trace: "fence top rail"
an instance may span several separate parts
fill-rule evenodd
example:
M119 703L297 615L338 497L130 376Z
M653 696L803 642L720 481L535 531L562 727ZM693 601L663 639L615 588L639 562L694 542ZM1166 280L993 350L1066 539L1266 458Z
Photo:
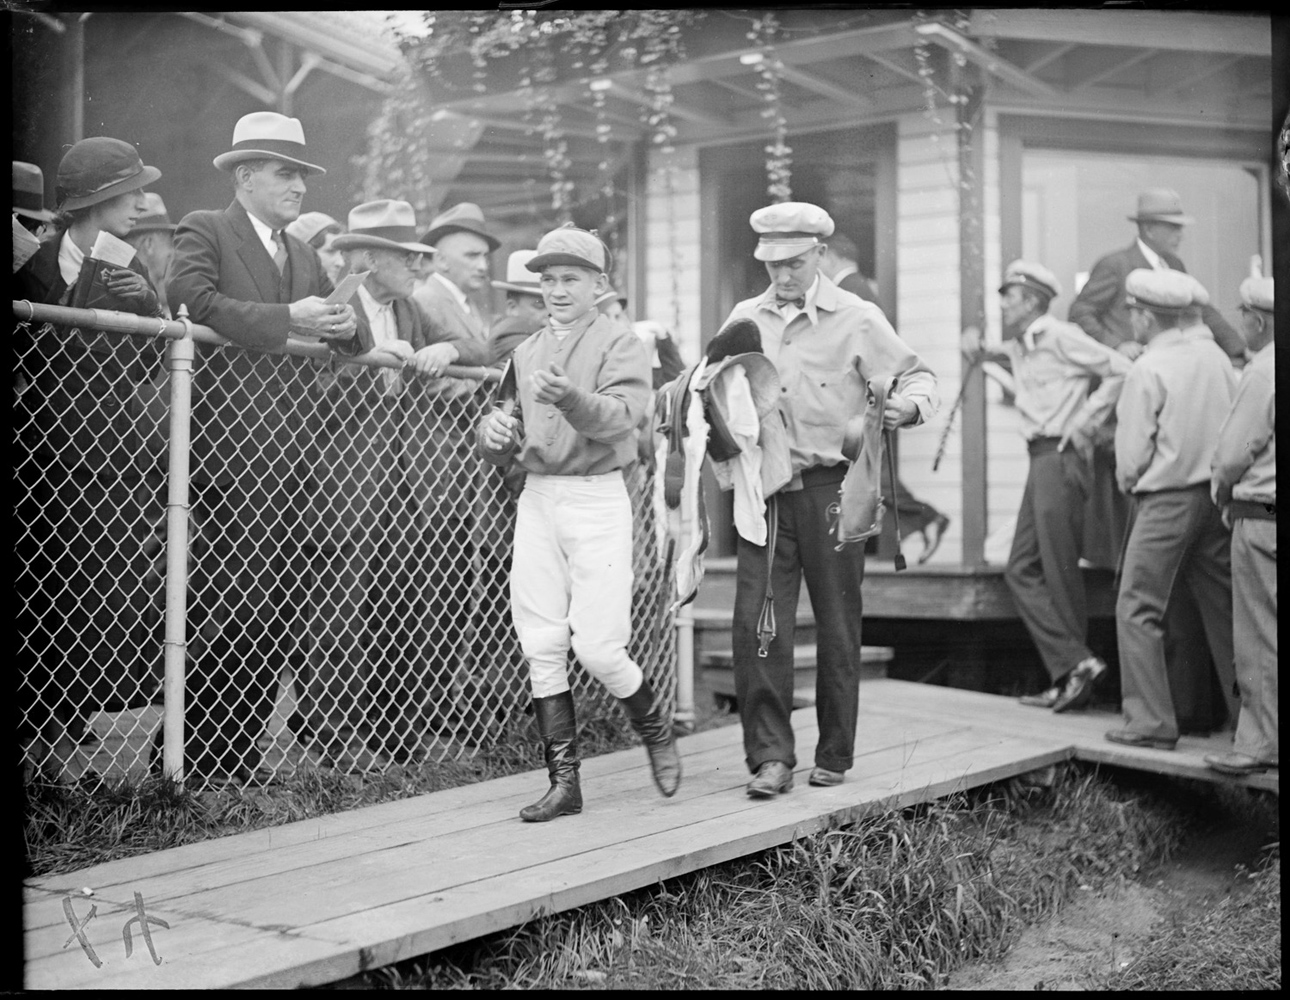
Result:
M266 352L243 347L205 326L193 323L184 317L175 321L110 310L77 308L12 299L14 318L21 322L36 322L95 329L144 337L178 340L188 337L196 342L217 346L228 346L257 353L287 354L322 361L334 361L371 367L401 369L408 373L416 373L413 369L384 354L373 351L354 357L334 353L325 343L289 336L285 347L279 351ZM448 365L443 373L446 377L465 378L487 382L499 381L501 374L500 369L478 366Z

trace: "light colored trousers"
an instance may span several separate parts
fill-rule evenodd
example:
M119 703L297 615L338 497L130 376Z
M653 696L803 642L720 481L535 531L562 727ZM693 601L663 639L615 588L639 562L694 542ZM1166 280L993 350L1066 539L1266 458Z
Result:
M616 697L627 698L640 688L644 674L626 652L631 633L632 559L632 512L621 471L588 477L528 475L518 505L510 583L513 620L529 670L533 697L550 697L569 690L567 659L570 647L580 663Z
M1278 696L1276 521L1237 517L1233 522L1231 553L1233 588L1233 615L1236 673L1242 699L1235 740L1235 750L1269 763L1279 762Z

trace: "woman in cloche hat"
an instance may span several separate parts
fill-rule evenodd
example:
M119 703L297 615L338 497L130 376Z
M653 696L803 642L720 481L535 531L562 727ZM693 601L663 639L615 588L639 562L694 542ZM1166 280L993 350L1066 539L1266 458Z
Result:
M32 762L47 768L57 781L77 778L78 743L92 737L86 721L99 711L142 706L154 692L139 635L148 594L129 554L139 551L150 527L142 509L141 436L125 403L161 358L156 344L131 335L86 329L49 335L33 324L18 331L13 340L22 391L13 413L21 447L17 460L20 669L20 728ZM144 188L161 177L158 168L144 165L134 145L117 139L93 136L73 145L60 162L57 177L58 216L54 231L15 276L15 299L67 305L87 270L82 267L101 231L123 239L145 211ZM86 306L159 316L158 299L137 256L124 268L105 269Z
M160 169L144 165L133 144L109 137L91 137L74 144L63 157L58 169L56 188L58 213L53 232L15 277L19 298L45 303L69 304L83 264L102 231L124 241L146 209L145 187L161 177ZM104 270L102 292L83 302L86 308L105 308L145 315L160 315L157 296L148 281L143 265L136 257L127 268Z

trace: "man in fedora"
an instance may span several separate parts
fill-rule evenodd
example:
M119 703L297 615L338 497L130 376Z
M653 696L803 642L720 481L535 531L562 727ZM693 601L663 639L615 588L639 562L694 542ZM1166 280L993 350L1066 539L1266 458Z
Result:
M493 364L502 364L509 358L515 347L544 326L547 318L547 311L537 275L527 269L526 265L536 254L535 250L522 249L512 252L508 258L505 280L492 280L492 288L505 292L505 314L493 324L490 333L490 356Z
M170 267L174 256L174 233L177 227L169 219L165 205L160 196L154 192L146 192L144 213L135 223L125 240L136 248L136 253L146 269L167 318L171 318L167 296L167 287Z
M740 535L733 627L736 696L743 728L747 766L755 774L746 791L754 798L772 798L791 789L796 761L792 721L794 623L801 580L805 576L818 632L817 711L820 733L810 785L839 785L853 762L861 661L861 585L865 568L862 544L835 549L830 514L849 466L842 449L848 419L865 412L867 379L887 374L897 379L881 417L884 429L924 423L937 406L936 377L894 331L877 306L839 288L821 271L820 262L835 224L825 210L813 204L789 202L754 211L749 222L760 238L753 257L764 263L771 284L762 295L738 303L723 327L738 319L752 319L759 329L762 349L778 369L783 388L779 404L789 435L792 480L770 498L767 514L768 542L759 546Z
M467 606L475 583L472 550L487 546L492 524L503 517L496 479L474 456L474 429L480 417L477 383L466 380L443 380L427 401L427 422L435 472L427 496L427 520L436 527L445 585ZM467 201L438 214L420 240L436 249L428 276L413 293L427 327L438 338L458 345L460 365L490 364L488 325L471 297L486 288L489 280L489 255L500 246L500 240L489 231L480 207ZM482 669L491 657L492 635L477 631L470 658ZM418 354L413 363L424 375L442 375L442 368ZM483 588L497 588L497 581L481 580Z
M1226 692L1234 683L1229 535L1210 496L1211 463L1222 423L1231 406L1236 378L1219 347L1206 338L1187 338L1178 327L1180 314L1193 304L1194 284L1188 276L1174 270L1131 270L1125 282L1134 336L1145 348L1127 374L1117 405L1116 474L1121 490L1137 498L1137 511L1125 549L1116 609L1124 728L1106 733L1109 741L1131 746L1173 749L1180 733L1165 656L1165 636L1170 626L1164 615L1173 594L1184 582L1196 597L1205 637Z
M1186 227L1194 223L1194 218L1184 213L1180 194L1164 188L1142 191L1137 198L1137 212L1127 218L1137 226L1138 236L1130 246L1102 257L1095 263L1089 277L1068 310L1068 319L1095 339L1135 359L1142 350L1132 331L1124 280L1135 269L1186 271L1177 253ZM1086 511L1084 556L1094 565L1115 569L1130 522L1129 500L1116 490L1113 452L1114 420L1105 423L1094 453L1094 479ZM1171 671L1177 679L1208 677L1204 638L1199 629L1200 617L1193 594L1185 587L1178 590L1169 609L1168 647ZM1208 301L1195 306L1217 343L1230 358L1244 363L1245 341ZM1190 685L1178 684L1176 694L1185 695ZM1205 720L1197 719L1198 728L1209 728Z
M315 540L320 548L310 615L312 673L292 728L310 735L329 762L351 771L383 766L385 753L400 763L414 756L436 699L443 702L452 678L452 658L444 651L458 641L466 609L451 602L454 589L441 583L438 567L443 555L427 542L424 494L434 479L423 416L428 381L406 378L396 369L341 366L324 394ZM349 273L368 273L353 302L357 323L353 342L340 349L353 354L379 350L407 363L434 338L411 298L422 255L434 255L434 247L418 242L414 210L406 201L382 199L358 205L348 215L348 231L336 237L335 248L344 254ZM443 365L458 360L457 348L449 341L440 345ZM374 649L387 649L387 655L371 656ZM362 749L363 738L375 755Z
M1184 213L1180 196L1170 189L1150 189L1139 194L1137 212L1128 219L1137 225L1138 236L1130 246L1102 257L1095 263L1087 281L1069 308L1068 318L1096 340L1121 351L1132 359L1143 349L1133 338L1124 280L1133 269L1145 269L1187 271L1177 252L1182 241L1184 227L1194 223L1194 218ZM1245 359L1244 338L1207 302L1201 310L1205 322L1213 332L1215 340L1229 357Z
M1029 454L1029 467L1005 577L1019 614L1038 650L1051 684L1043 693L1022 697L1023 704L1065 712L1085 706L1108 667L1087 645L1088 616L1083 577L1079 565L1086 496L1091 485L1093 438L1114 407L1131 362L1122 354L1093 340L1077 326L1059 321L1048 312L1049 303L1062 292L1056 276L1040 263L1018 260L1008 266L999 290L1005 340L999 349L984 349L976 331L962 335L964 351L970 363L986 358L1009 367L1016 383L1016 399Z
M304 509L309 491L309 441L314 422L307 406L314 368L303 359L263 352L280 351L293 331L334 343L351 342L357 321L350 305L325 302L332 289L313 250L284 231L300 213L308 175L326 172L308 158L301 121L268 111L246 114L235 125L231 149L214 158L214 166L231 176L235 200L223 211L197 211L184 216L175 232L175 257L168 290L172 312L185 305L192 320L210 326L234 343L226 349L200 348L194 379L192 462L194 512L212 539L214 576L195 604L212 637L204 654L190 665L186 718L190 773L206 777L221 771L246 778L262 763L257 741L265 730L292 638L303 632Z
M21 161L13 161L13 213L22 225L38 239L42 238L48 231L55 218L54 213L43 206L44 184L43 173L38 165Z

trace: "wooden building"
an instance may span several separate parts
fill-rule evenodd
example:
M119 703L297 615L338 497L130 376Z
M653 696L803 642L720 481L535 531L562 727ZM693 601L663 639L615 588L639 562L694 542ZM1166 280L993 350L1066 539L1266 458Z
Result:
M860 266L875 277L900 333L938 371L944 407L930 427L902 433L899 475L915 493L953 517L950 535L933 562L974 568L985 563L991 533L1006 527L1019 502L1027 461L1014 414L1000 390L975 373L939 472L931 468L940 433L961 385L960 330L975 325L999 337L996 285L1006 262L1021 255L1042 259L1058 274L1066 293L1052 307L1060 318L1096 257L1131 243L1137 192L1151 186L1176 187L1197 223L1187 231L1181 254L1224 312L1234 315L1238 285L1256 254L1271 262L1272 32L1268 15L1128 10L980 10L919 20L904 10L783 10L773 54L781 63L779 90L792 153L792 197L822 204L860 249ZM592 95L602 89L617 136L636 141L637 157L628 157L630 262L624 284L638 315L676 324L686 354L693 359L736 301L765 288L765 273L753 259L748 214L768 201L764 151L769 135L758 66L767 53L746 38L751 12L712 11L686 39L686 58L671 69L675 152L661 154L635 119L648 102L642 70L608 74L602 81L569 73L551 88L572 135L593 130ZM520 121L524 103L504 79L490 79L487 94L441 99L440 114L487 122L480 146ZM467 155L450 198L485 199L508 170L488 155L488 188L471 186L480 173Z
M1197 221L1187 232L1181 256L1229 315L1253 254L1271 259L1272 31L1270 16L1181 11L986 9L921 17L891 9L782 9L772 51L748 40L753 11L711 11L684 37L685 57L671 68L670 114L677 131L670 152L651 141L646 70L614 68L597 78L566 62L546 91L568 151L567 177L583 192L611 177L622 226L619 280L636 314L674 325L692 360L735 302L765 287L747 215L767 201L764 59L777 59L780 104L792 153L792 197L824 205L859 248L861 267L874 276L899 332L937 370L944 405L931 426L901 433L899 462L904 484L953 519L934 564L979 567L1001 550L1023 486L1027 459L1013 413L999 388L973 373L939 472L931 463L962 379L958 334L973 324L998 337L997 280L1006 261L1022 255L1047 262L1067 289L1053 308L1063 318L1077 284L1098 256L1130 243L1136 193L1145 186L1174 186ZM226 180L209 166L239 115L269 106L299 116L329 175L311 181L308 206L343 218L358 186L367 129L403 65L398 50L366 11L122 14L14 16L14 156L44 164L50 192L61 145L85 133L130 138L166 174L157 186L173 213L227 203ZM508 237L495 266L553 222L547 160L531 97L511 67L499 61L478 89L462 83L473 71L464 53L454 79L422 83L432 115L426 189L408 195L431 209L465 200L478 202ZM732 551L729 522L717 524L717 553ZM577 221L593 226L594 197Z

